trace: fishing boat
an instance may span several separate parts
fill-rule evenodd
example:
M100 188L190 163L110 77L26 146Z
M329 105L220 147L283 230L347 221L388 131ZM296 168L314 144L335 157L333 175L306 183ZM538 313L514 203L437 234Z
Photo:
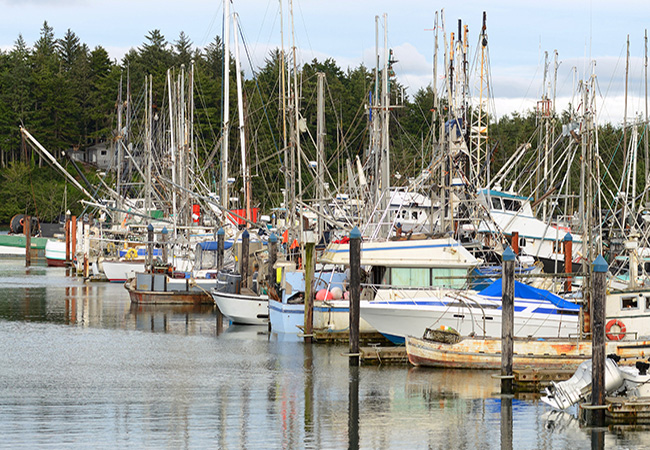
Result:
M305 274L304 270L296 270L294 264L288 262L279 265L278 269L280 284L283 287L280 292L281 298L269 298L268 302L269 316L272 332L282 334L297 334L301 332L301 328L304 324L304 303L305 281Z
M124 285L125 289L129 292L131 302L135 304L191 304L195 305L206 304L213 304L214 300L210 294L210 289L216 286L216 278L212 280L204 279L203 280L192 278L175 278L163 273L137 273L135 277L128 280Z
M481 221L476 232L485 237L488 243L502 235L511 235L514 231L519 234L519 247L520 251L541 261L547 273L556 273L564 271L563 239L571 230L567 225L547 223L535 217L531 204L531 198L493 189L483 189L478 192L478 200L489 212L490 220ZM582 258L582 240L578 237L572 236L572 257L573 267L579 268Z
M48 266L52 266L59 267L65 266L66 262L66 242L62 240L47 239L49 240L46 242L45 251L45 255L46 261Z
M206 241L197 244L194 253L193 270L189 272L176 270L168 264L154 265L151 272L139 272L125 282L124 287L129 293L132 303L157 304L215 304L211 292L217 285L217 271L215 267L217 263L217 242Z
M445 343L435 340L407 336L406 341L406 350L410 363L417 366L422 366L467 369L492 369L497 370L501 368L501 340L496 338L465 338L455 343ZM528 368L551 369L574 369L592 357L592 346L590 340L546 338L515 338L513 342L513 366L514 370ZM627 361L631 361L642 358L650 352L650 341L638 341L624 345L609 341L606 345L606 353L617 355Z
M461 288L466 284L468 275L480 262L459 243L450 237L435 238L392 240L361 243L361 265L370 268L366 276L368 283L363 284L362 297L362 306L385 295L390 298L401 295L401 291L408 291L415 295L421 295L423 291L430 290ZM333 299L315 303L314 316L315 327L333 330L345 330L349 325L349 299ZM331 264L341 267L349 265L349 242L332 242L325 250L319 259L322 264ZM361 329L371 332L382 331L362 314ZM325 285L328 290L332 290L332 285Z
M249 289L244 288L238 293L234 293L212 290L212 295L217 306L222 314L234 324L255 325L260 325L267 324L269 320L269 307L267 295L259 295L255 292Z
M421 336L427 328L442 326L454 329L464 336L499 336L501 332L501 312L502 280L497 280L487 288L479 292L454 289L378 289L374 300L360 303L360 315L377 330L393 342L399 344L403 343L406 336ZM545 290L537 288L515 281L514 311L514 335L522 338L532 336L557 337L568 337L577 333L578 327L580 306Z

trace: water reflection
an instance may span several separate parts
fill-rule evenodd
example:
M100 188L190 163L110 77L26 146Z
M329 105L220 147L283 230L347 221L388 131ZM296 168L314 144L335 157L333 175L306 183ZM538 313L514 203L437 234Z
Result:
M348 367L347 347L284 341L269 332L266 326L234 326L219 318L212 307L154 306L133 306L121 285L102 283L84 283L59 269L31 268L26 277L24 267L14 268L0 263L0 402L0 433L7 448L61 447L212 448L307 448L391 449L396 448L514 448L539 449L562 448L585 449L607 443L606 448L648 448L648 431L625 430L617 432L583 429L572 415L550 413L535 399L500 398L498 381L484 371L437 370L399 366Z
M501 395L501 419L500 424L501 450L513 450L513 418L512 403L513 397L509 395Z
M348 449L355 450L359 448L359 369L358 365L349 365L349 374L348 413Z

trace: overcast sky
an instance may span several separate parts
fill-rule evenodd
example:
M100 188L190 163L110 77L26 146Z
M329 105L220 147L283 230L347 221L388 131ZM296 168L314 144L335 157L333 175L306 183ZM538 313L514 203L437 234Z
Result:
M357 66L362 62L368 67L374 67L375 17L388 13L388 41L398 61L394 69L399 81L412 92L432 82L433 42L433 23L436 11L444 10L447 34L457 29L459 19L469 26L471 48L476 48L481 25L482 11L486 10L492 82L496 111L500 115L533 108L542 92L544 52L548 52L551 63L556 49L560 63L557 78L558 109L562 109L571 98L575 81L586 79L591 71L589 60L595 61L598 84L597 106L601 121L623 122L624 106L626 38L630 37L630 63L628 117L645 113L644 80L644 33L650 22L650 3L645 0L624 1L620 5L600 0L493 1L369 0L294 0L294 17L296 40L302 62L331 57L344 69ZM20 33L30 46L37 40L44 20L53 28L58 39L70 29L92 48L100 44L118 61L128 49L141 46L148 32L157 28L172 43L183 30L197 47L204 47L222 32L223 0L0 0L0 48L9 51ZM249 52L255 65L262 66L269 50L280 46L280 0L234 0L232 9L238 12ZM285 49L291 44L288 0L284 0Z

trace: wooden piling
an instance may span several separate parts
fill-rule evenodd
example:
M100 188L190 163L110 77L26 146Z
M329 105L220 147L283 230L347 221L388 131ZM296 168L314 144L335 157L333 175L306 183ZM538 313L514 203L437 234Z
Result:
M76 255L77 230L77 219L76 215L71 217L70 236L70 245L71 261L74 266Z
M573 239L571 234L567 233L563 239L564 265L564 272L568 274L572 273L572 241ZM566 286L565 291L570 293L572 289L572 278L567 276L566 282Z
M250 234L247 229L242 234L241 258L240 262L241 288L248 287L249 263Z
M224 256L225 236L225 231L221 226L217 232L217 269L222 271L223 267Z
M356 225L350 233L349 254L350 273L349 300L350 304L349 311L350 316L349 319L349 365L354 366L359 366L359 334L360 312L360 274L361 266L360 262L361 244L361 234Z
M154 228L152 224L147 225L147 259L146 257L148 271L153 274L153 261L154 233Z
M162 250L162 258L163 264L168 264L168 231L166 227L163 227L162 232L161 230Z
M501 366L501 394L513 394L513 348L514 344L513 339L514 313L514 276L515 254L509 246L503 253L502 284L502 309Z
M315 242L305 242L305 262L304 260L305 276L304 323L304 339L305 343L312 343L313 327L313 313L314 299L313 284L315 260Z
M71 234L70 229L71 223L69 215L66 215L65 228L64 226L65 240L65 265L69 267L70 261L70 257L71 251L70 253L71 238L70 240Z
M605 405L606 390L605 387L605 366L606 356L605 323L606 276L608 268L607 262L600 254L594 261L592 266L593 270L593 288L592 311L591 317L593 322L592 329L592 406L598 406ZM591 425L601 427L605 425L605 410L596 408L590 411L590 420Z
M519 254L519 234L517 231L513 231L511 237L511 242L512 250L516 256Z
M267 285L269 289L275 285L275 269L274 267L277 260L277 251L278 239L275 233L272 233L268 240L269 250L268 249L269 257L267 271Z
M24 220L23 230L25 237L25 266L28 267L31 265L31 218L29 215L25 215Z

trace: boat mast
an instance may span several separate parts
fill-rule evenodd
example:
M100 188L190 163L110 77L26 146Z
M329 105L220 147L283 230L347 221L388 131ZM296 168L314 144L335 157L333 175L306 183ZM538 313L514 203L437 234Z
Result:
M438 13L436 10L434 21L434 41L433 64L433 69L432 92L433 97L432 106L431 131L432 149L432 162L430 176L431 189L430 190L429 227L430 234L434 232L434 221L433 208L435 200L435 195L433 185L434 181L433 174L433 162L437 153L438 155L439 145L435 131L435 125L439 107L438 103L437 88L437 71L438 49Z
M296 167L300 172L300 165L299 160L301 152L300 149L300 128L298 92L297 73L297 64L294 21L293 4L293 0L289 1L291 24L292 46L293 72L293 104L294 114L292 139L294 140L291 153L291 173L290 200L291 209L289 214L290 220L290 227L293 228L295 224L296 204ZM303 223L300 219L299 229L302 231ZM297 181L300 183L300 173ZM299 187L299 192L302 190Z
M239 127L241 154L242 177L244 193L245 217L249 222L250 218L250 197L249 182L250 176L246 158L246 147L244 115L243 92L243 87L241 73L241 69L238 34L238 15L236 12L233 16L233 26L235 46L235 56L236 72L237 92ZM249 226L247 221L247 227Z
M228 211L229 207L228 176L229 139L230 119L229 114L230 70L230 0L225 0L224 5L224 40L223 44L224 48L223 91L223 124L221 146L221 187L220 191L221 197L221 203L224 209L221 211ZM224 217L222 222L225 222L226 217L224 212Z
M625 89L624 112L624 118L623 129L624 135L623 146L624 156L623 160L627 163L628 156L627 139L627 114L628 106L627 108L628 98L628 87L629 65L629 58L630 54L629 49L629 34L627 37L626 63L625 80ZM627 197L623 199L623 204L622 206L623 210L621 228L621 232L625 234L625 230L627 219L627 203L628 199Z
M116 177L116 192L118 193L117 202L117 210L123 210L123 197L121 179L122 175L123 155L122 143L124 131L122 127L123 113L123 99L122 95L123 75L121 74L118 94L117 111L117 122L118 120L116 142L117 152Z
M644 56L643 60L645 85L645 118L643 134L643 143L645 147L645 185L643 191L643 208L647 208L648 194L648 187L650 187L650 154L648 150L648 30L645 30L645 34L644 38L645 48Z
M173 226L173 233L174 241L177 237L177 212L176 185L177 181L176 176L176 156L175 145L176 147L174 127L175 128L173 109L174 110L172 97L173 85L171 81L171 73L169 68L167 71L167 83L169 87L168 91L169 107L170 133L170 148L171 170L171 175L173 187L172 190L172 204Z
M289 223L289 210L288 197L290 190L290 184L291 176L289 168L289 152L287 134L287 103L286 99L287 93L287 74L285 71L286 67L284 45L283 7L282 6L283 0L279 0L280 14L280 23L281 45L280 62L279 73L281 81L280 86L281 91L280 96L282 116L283 140L283 164L284 168L283 172L284 176L284 190L283 201L285 209L285 220Z
M382 211L386 211L390 205L390 165L389 138L390 100L388 78L388 72L389 56L387 32L387 14L383 13L384 25L384 55L382 79L382 125L381 148L381 184L382 200L381 207ZM384 235L387 236L389 230L386 229Z
M147 166L146 166L145 189L145 202L146 214L151 218L152 204L151 198L152 194L151 180L152 162L152 91L151 93L152 85L152 77L150 73L149 77L145 76L146 102L146 139L145 144L146 160Z
M325 195L324 188L325 143L326 130L325 127L324 100L324 89L325 73L318 72L317 101L317 174L318 178L317 185L318 210L319 212L317 222L319 236L323 236L324 228L324 219L323 221Z
M481 55L480 64L478 68L478 101L471 114L474 118L470 132L471 139L473 147L470 151L470 174L474 175L470 180L478 187L486 186L489 182L488 127L489 86L488 59L488 38L487 34L486 13L484 10L483 15L483 23L479 39L479 43Z

